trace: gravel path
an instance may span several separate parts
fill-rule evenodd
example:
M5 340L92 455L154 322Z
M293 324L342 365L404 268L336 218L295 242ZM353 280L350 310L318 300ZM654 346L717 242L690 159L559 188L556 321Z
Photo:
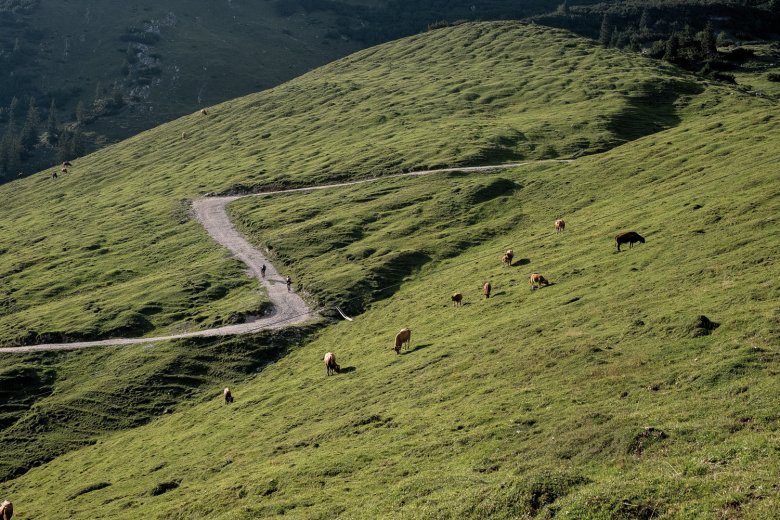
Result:
M237 258L246 264L249 270L264 286L273 305L273 311L268 315L245 323L186 333L163 336L138 338L121 338L102 340L0 348L0 353L22 353L58 350L73 350L85 348L136 345L193 337L208 337L242 335L265 330L282 328L292 324L318 319L319 315L295 292L288 292L284 278L269 261L238 232L230 221L226 211L226 205L240 198L270 196L279 194L311 191L356 185L396 178L422 176L431 174L457 171L468 172L485 172L503 170L538 162L549 162L568 163L572 160L552 160L548 161L532 161L491 166L448 168L404 173L340 183L237 196L208 197L194 200L192 206L198 220L214 240L229 250ZM261 268L264 263L267 269L265 279L261 275Z

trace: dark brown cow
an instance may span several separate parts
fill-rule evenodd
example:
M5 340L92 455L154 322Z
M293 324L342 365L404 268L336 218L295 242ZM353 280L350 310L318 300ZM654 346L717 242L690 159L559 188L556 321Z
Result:
M404 344L408 350L411 342L411 330L407 328L404 328L396 335L395 340L395 344L394 349L398 355Z
M549 286L550 282L546 279L539 273L534 273L530 275L529 282L531 286L532 290L538 287L541 288L542 285Z
M630 249L634 243L645 243L645 238L633 231L619 233L615 238L616 243L618 252L620 252L620 248L621 244L629 244Z
M71 167L72 165L73 164L69 161L65 161L62 163L62 167Z
M460 293L456 293L451 296L451 300L452 300L454 306L460 306L462 303L463 295Z
M483 285L483 293L486 299L489 299L490 297L491 292L492 288L490 281L486 281Z
M326 367L326 375L329 376L333 373L340 374L340 366L336 362L335 355L331 352L327 352L324 358L324 363Z
M226 405L227 404L233 403L234 399L230 390L227 386L223 392Z
M559 219L555 221L554 225L556 233L564 231L566 223L563 219Z
M11 520L14 512L13 505L10 501L6 500L0 504L0 520Z

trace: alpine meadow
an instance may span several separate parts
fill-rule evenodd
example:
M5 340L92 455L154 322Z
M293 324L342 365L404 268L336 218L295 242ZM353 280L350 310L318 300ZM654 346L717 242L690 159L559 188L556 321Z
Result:
M780 265L779 84L765 75L777 44L749 43L756 66L740 68L732 82L559 29L514 21L451 23L357 52L270 89L211 106L78 158L55 177L50 169L0 185L0 500L12 500L15 519L162 519L347 518L770 519L780 509ZM201 202L223 203L231 224L218 232L241 235L270 271L257 275L233 249L221 246L197 205ZM311 311L260 330L208 335L214 329L275 318L285 305L280 296L301 297ZM616 235L631 230L643 240L616 248ZM410 328L411 344L395 351L397 333ZM332 376L322 360L330 351L339 365ZM69 349L68 345L103 340L109 345ZM538 288L529 282L536 272L549 282ZM159 340L175 334L203 336Z

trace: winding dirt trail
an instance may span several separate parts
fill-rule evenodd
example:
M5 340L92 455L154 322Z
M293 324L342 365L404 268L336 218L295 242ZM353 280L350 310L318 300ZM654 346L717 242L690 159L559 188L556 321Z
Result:
M444 168L396 174L353 181L246 195L209 197L193 200L192 207L197 219L215 241L225 247L237 258L242 261L266 289L273 308L271 313L263 317L244 323L186 333L152 337L124 338L66 343L56 343L14 347L1 347L0 353L24 353L60 350L72 350L95 347L123 346L152 343L194 337L209 337L243 335L265 330L278 329L294 324L319 319L319 314L313 309L295 292L288 292L284 278L261 252L252 246L236 229L227 215L226 204L245 197L259 197L320 190L351 186L397 178L419 176L458 171L472 173L498 171L536 163L554 162L567 164L572 160L551 160L547 161L530 161L490 166ZM261 276L261 267L266 264L266 277Z

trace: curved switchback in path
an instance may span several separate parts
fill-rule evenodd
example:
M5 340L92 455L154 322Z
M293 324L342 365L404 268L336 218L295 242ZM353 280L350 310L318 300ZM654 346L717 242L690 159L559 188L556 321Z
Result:
M487 166L443 168L390 175L346 182L244 195L208 197L194 200L192 206L198 220L214 240L225 247L237 258L242 261L267 290L273 309L270 314L244 323L197 331L156 337L123 338L65 343L58 343L0 348L0 353L23 353L59 350L74 350L84 348L135 345L195 337L233 336L253 333L263 330L276 329L319 318L317 311L313 309L295 292L288 292L285 281L268 259L242 236L231 222L226 211L226 205L242 197L255 197L311 191L356 185L390 179L459 171L475 173L503 170L539 162L568 163L572 160L543 160ZM266 277L261 276L262 264L266 264Z

